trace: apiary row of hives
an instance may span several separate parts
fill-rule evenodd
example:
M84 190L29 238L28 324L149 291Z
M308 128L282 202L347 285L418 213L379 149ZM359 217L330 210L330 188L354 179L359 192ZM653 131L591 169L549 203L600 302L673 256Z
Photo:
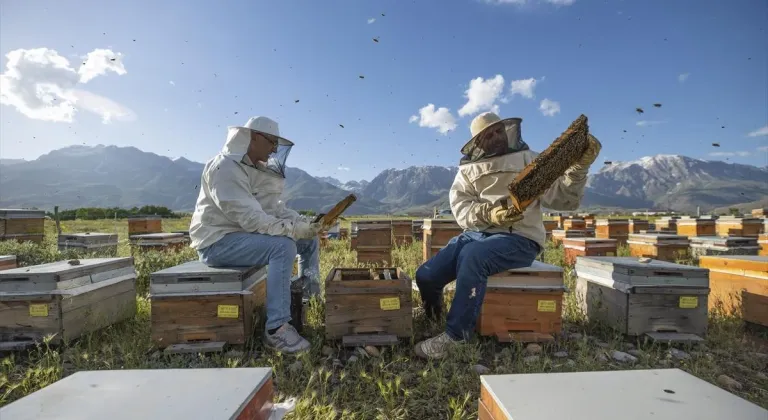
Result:
M357 251L357 258L359 262L390 265L392 260L391 252L394 246L401 246L411 244L415 238L422 237L423 259L427 260L445 246L451 238L458 235L464 230L452 219L397 220L381 219L372 219L353 222L351 248Z

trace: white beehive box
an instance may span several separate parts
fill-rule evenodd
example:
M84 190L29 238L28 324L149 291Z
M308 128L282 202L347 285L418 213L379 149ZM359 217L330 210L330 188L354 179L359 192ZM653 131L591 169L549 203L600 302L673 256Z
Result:
M204 369L109 370L77 372L0 409L0 419L17 420L132 420L247 419L268 419L272 408L273 389L271 368L210 368Z
M58 236L58 250L65 250L71 249L89 252L107 252L116 253L118 244L118 235L113 233L107 233L87 232L83 233L62 234Z
M691 255L695 257L725 255L758 255L759 247L757 238L739 237L729 237L705 236L703 237L691 237L690 241Z

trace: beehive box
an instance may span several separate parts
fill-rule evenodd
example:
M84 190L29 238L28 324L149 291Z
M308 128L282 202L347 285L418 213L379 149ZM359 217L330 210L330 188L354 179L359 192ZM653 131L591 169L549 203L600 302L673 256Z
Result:
M409 220L392 220L392 232L394 244L398 246L403 246L410 245L413 241L413 237L412 222Z
M415 240L422 240L423 238L423 226L424 220L422 219L415 219L417 220L412 220L412 233Z
M0 271L15 268L17 267L17 260L15 255L0 255Z
M412 316L412 281L404 271L398 268L387 267L372 269L346 268L332 268L325 281L326 311L325 319L326 339L331 340L341 339L344 346L384 345L397 343L400 338L411 338L413 333Z
M688 237L672 234L630 234L628 242L630 255L634 257L644 257L656 259L664 261L673 262L688 255L689 241Z
M707 301L709 289L708 270L656 260L644 263L633 257L581 257L576 264L577 281L576 294L580 306L589 319L604 323L629 336L639 336L646 335L655 340L672 341L701 341L707 330Z
M693 257L698 258L702 256L731 255L758 255L759 248L757 238L728 237L706 236L694 237L690 238L690 252Z
M38 243L42 242L44 235L44 230L45 212L41 210L13 209L0 209L0 240L16 240L20 242L30 241Z
M153 216L141 215L139 216L132 216L128 217L128 236L157 233L162 233L162 218L159 216Z
M678 219L676 226L677 232L678 235L691 237L702 236L714 236L716 233L716 223L714 219L691 218Z
M553 231L558 228L557 224L557 221L553 220L543 220L543 225L546 233L546 237L547 239L551 238L552 234Z
M442 248L446 246L451 239L463 233L463 229L458 225L454 219L425 219L422 226L423 232L423 259L426 261L438 253Z
M660 218L655 221L656 230L677 233L677 223L680 218L679 216L669 216Z
M152 419L181 420L192 419L267 420L272 409L273 396L272 368L211 368L79 371L0 409L0 419L35 420L41 419L116 420Z
M642 219L629 219L628 224L628 233L641 233L641 230L649 230L649 224L648 220Z
M578 215L585 221L586 228L593 228L595 227L596 217L594 214L588 213Z
M764 234L759 235L758 243L760 248L759 255L762 256L768 256L768 233L764 233Z
M184 238L184 242L186 243L190 243L191 241L190 233L187 229L186 231L174 231L170 233L173 233L182 234Z
M699 266L710 270L710 311L714 308L721 308L727 313L739 315L746 321L768 326L768 257L762 256L705 256L700 258Z
M207 343L214 348L229 344L245 344L259 327L262 321L262 312L266 299L266 268L257 266L222 268L209 267L200 261L192 261L150 274L151 322L151 339L161 348L175 345L171 352L190 343Z
M618 245L624 245L627 241L629 233L629 221L626 219L597 219L596 224L595 237L601 239L613 239L617 240Z
M747 217L742 218L738 217L721 217L716 221L717 236L753 237L757 238L764 228L762 219Z
M768 411L755 404L679 369L647 369L577 372L482 375L478 412L478 420L541 420L562 419L585 420L614 420L618 419L635 420L680 420L685 419L708 420L736 419L743 420L765 420L768 416Z
M355 248L357 251L357 261L365 263L391 265L391 252L393 245L392 228L392 224L391 220L376 219L357 221L357 236L355 242Z
M140 249L145 251L150 250L182 249L186 244L183 234L179 233L153 233L151 234L146 234L134 235L129 237L131 247Z
M99 258L64 261L0 271L0 349L22 349L42 340L45 335L54 334L51 343L58 344L76 339L84 334L133 317L136 311L136 276L132 258Z
M58 236L58 249L62 251L67 250L75 250L87 252L98 252L115 256L117 252L118 242L118 234L103 233L87 232L85 233L62 234Z
M526 342L551 341L562 329L562 301L564 290L563 268L535 261L531 266L509 270L489 277L485 295L478 319L478 331L481 336L494 336L501 342L517 341Z
M562 243L564 239L571 238L582 238L587 236L586 230L568 230L568 231L557 229L552 231L552 235L551 238L554 245L558 245Z
M752 217L759 218L763 218L768 217L768 209L760 208L762 209L755 209L751 210L751 213Z
M568 218L563 221L563 230L582 230L586 229L586 223L584 219L576 218Z
M575 264L578 256L617 256L617 241L613 239L585 238L571 238L563 240L565 258L565 262L571 265Z

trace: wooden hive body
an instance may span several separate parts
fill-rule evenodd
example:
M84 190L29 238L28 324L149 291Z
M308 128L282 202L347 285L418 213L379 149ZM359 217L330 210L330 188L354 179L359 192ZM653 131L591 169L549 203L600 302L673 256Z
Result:
M329 273L325 281L326 310L325 315L326 339L331 340L342 339L343 345L350 346L396 344L400 338L411 338L413 333L412 316L412 281L405 272L398 268L380 268L370 269L348 268L334 268Z
M71 249L89 252L93 252L108 253L114 256L117 252L118 242L118 234L104 233L88 232L86 233L62 234L58 236L58 249L63 251Z
M576 372L482 375L478 411L478 420L545 420L558 419L581 420L651 419L658 420L681 420L685 419L708 420L736 419L743 420L763 420L768 417L768 410L680 369L647 369Z
M20 242L29 241L38 243L42 242L44 235L44 230L45 212L41 210L13 209L0 209L0 240L16 240Z
M393 245L392 226L391 220L385 220L362 220L357 222L357 237L355 243L355 248L357 251L357 260L363 263L382 264L387 265L391 264L391 253Z
M694 237L690 238L690 243L691 255L696 258L703 256L732 255L758 255L759 248L757 238L728 237L708 236Z
M262 314L266 299L266 267L241 267L221 268L209 267L199 261L192 261L153 273L150 277L151 321L151 339L161 348L173 345L182 345L192 343L210 343L245 344L261 326L263 319Z
M128 218L128 236L157 233L162 233L162 218L159 216L132 216Z
M15 268L17 267L17 260L15 255L0 255L0 271Z
M574 265L578 256L617 256L617 241L613 239L585 238L571 238L563 240L566 264Z
M674 262L688 254L689 245L689 241L687 237L673 234L649 234L630 234L627 242L629 246L630 255L634 257L645 257L670 262Z
M768 326L768 257L764 256L702 256L699 262L700 267L710 269L710 309L720 308L727 313L739 315L746 321L762 325Z
M533 342L538 341L550 341L562 329L562 300L564 291L563 268L535 261L530 267L509 270L489 277L485 295L478 319L478 331L481 336L494 336L500 341L506 342L511 341Z
M438 253L441 249L445 247L452 238L463 233L463 229L458 225L454 219L425 219L422 226L423 234L423 259L426 261Z
M598 219L596 222L595 233L595 237L601 239L613 239L617 240L618 245L625 245L628 238L629 232L629 221L626 219Z
M578 259L575 268L578 276L576 292L579 303L589 319L604 323L629 336L648 335L654 339L697 341L707 333L707 301L709 289L709 270L656 260L645 263L639 262L637 258L625 257L583 257Z
M716 233L716 225L715 220L711 219L689 218L685 218L677 220L676 229L678 235L691 237L698 236L714 236Z
M412 220L412 233L415 240L423 240L423 226L424 220L422 219L414 219L416 220Z
M680 217L675 216L673 217L664 217L660 218L655 221L655 229L657 230L671 232L676 234L677 230L677 223Z
M413 226L411 220L392 220L392 232L394 243L398 246L410 245L413 241Z
M760 248L759 255L762 256L768 256L768 233L764 233L760 235L759 234L758 243Z
M587 214L580 214L579 216L584 219L586 227L587 228L594 228L595 226L596 220L596 216L593 214L585 213Z
M586 229L586 223L584 219L576 218L570 218L564 220L563 225L563 230L582 230Z
M273 406L272 368L251 368L145 369L85 371L77 372L0 409L0 418L20 420L54 419L104 420L164 419L169 420L196 419L268 420Z
M735 217L720 217L716 223L716 232L718 236L754 237L758 237L760 233L763 233L764 223L762 219L747 217L743 218Z
M571 238L581 238L586 237L587 233L585 230L570 230L566 231L566 230L557 229L552 231L551 239L556 246L562 243L564 239Z
M639 233L643 230L648 230L650 225L648 220L642 219L630 219L628 222L628 233Z
M165 250L170 249L177 250L186 246L186 241L182 233L151 233L149 234L144 234L134 235L129 237L132 250L134 247L143 250Z
M52 340L53 345L70 341L84 334L133 317L136 311L136 275L132 259L133 258L100 258L76 260L80 265L73 265L65 261L0 271L0 348L20 349L42 340L45 335L56 334Z
M751 210L751 213L752 217L759 218L763 218L768 217L768 209L762 208L760 209L755 209Z

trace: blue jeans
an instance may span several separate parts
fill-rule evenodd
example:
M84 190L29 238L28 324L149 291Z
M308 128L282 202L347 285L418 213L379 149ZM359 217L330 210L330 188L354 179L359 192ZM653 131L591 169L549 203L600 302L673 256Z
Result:
M416 273L416 282L425 305L439 308L442 303L444 286L456 279L455 294L447 318L446 333L455 340L469 339L473 333L484 297L487 283L487 277L501 272L505 270L530 266L540 251L539 245L533 241L518 235L502 233L492 234L481 232L468 231L451 239L447 245L434 256L419 267Z
M266 330L278 328L291 320L290 311L290 283L295 257L299 254L299 276L305 277L306 284L304 291L305 297L320 295L319 270L319 242L318 238L296 241L286 236L275 236L243 232L237 232L228 234L210 246L198 251L200 261L210 266L221 267L267 265Z

